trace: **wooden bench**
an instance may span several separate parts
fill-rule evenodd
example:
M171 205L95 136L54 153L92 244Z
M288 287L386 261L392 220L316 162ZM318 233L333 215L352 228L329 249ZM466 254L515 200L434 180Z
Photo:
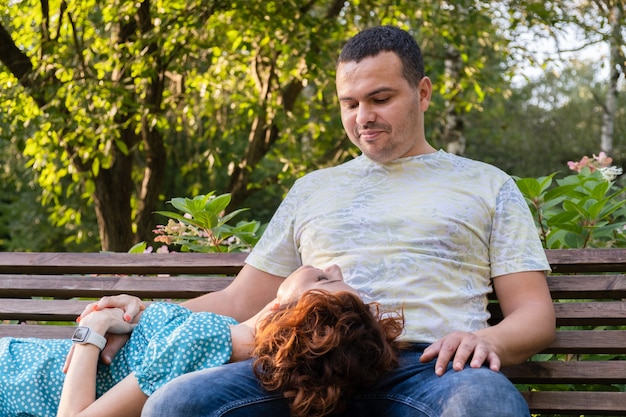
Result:
M626 294L626 249L547 250L553 271L549 281L557 316L557 338L549 348L526 363L504 369L505 374L518 385L534 413L570 415L597 415L626 416L626 326ZM198 254L184 253L154 254L98 253L0 253L0 336L58 338L69 337L76 317L90 300L121 293L132 294L147 300L159 299L184 300L225 287L244 264L245 254ZM490 305L495 323L501 315L496 303Z

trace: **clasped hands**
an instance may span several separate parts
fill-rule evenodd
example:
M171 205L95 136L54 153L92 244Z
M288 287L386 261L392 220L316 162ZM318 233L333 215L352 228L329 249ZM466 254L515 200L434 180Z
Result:
M130 334L134 328L141 312L145 309L145 305L139 298L128 295L119 295L110 297L103 297L96 302L91 303L87 305L81 314L77 317L76 322L89 327L92 322L96 321L105 322L107 343L100 356L103 363L110 364L116 354L126 342ZM73 344L65 360L63 372L67 372L74 350Z

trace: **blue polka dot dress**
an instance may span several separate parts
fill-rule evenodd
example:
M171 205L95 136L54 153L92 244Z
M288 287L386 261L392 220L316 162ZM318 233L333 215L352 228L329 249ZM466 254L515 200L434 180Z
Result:
M209 313L194 313L179 305L168 303L152 303L143 313L128 342L117 355L110 366L99 365L96 384L98 397L133 372L143 393L150 395L157 389L174 378L182 374L223 364L229 361L232 351L232 345L229 325L238 324L233 318ZM72 341L28 338L2 338L0 342L0 417L56 416L64 378L62 370L66 355L70 348Z

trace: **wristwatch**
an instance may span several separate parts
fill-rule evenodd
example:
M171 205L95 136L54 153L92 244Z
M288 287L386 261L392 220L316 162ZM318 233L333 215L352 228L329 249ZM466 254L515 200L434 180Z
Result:
M76 329L71 339L74 343L83 344L92 344L96 346L101 350L105 347L106 343L106 338L103 336L91 330L89 327L80 326L76 328Z

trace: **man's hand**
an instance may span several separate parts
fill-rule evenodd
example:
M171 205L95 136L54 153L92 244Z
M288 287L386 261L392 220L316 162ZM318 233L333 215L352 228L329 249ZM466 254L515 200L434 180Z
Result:
M435 366L435 375L442 376L451 360L455 371L459 371L463 369L468 362L472 368L478 368L488 362L489 368L494 371L499 371L501 364L501 360L490 340L474 333L466 332L454 332L433 343L425 349L420 359L421 362L427 362L437 358Z

